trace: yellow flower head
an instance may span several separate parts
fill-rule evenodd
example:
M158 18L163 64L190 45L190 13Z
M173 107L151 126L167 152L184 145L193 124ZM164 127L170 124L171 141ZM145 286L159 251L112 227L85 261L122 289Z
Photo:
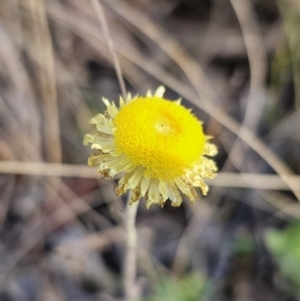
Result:
M137 201L142 197L146 199L148 208L154 203L163 206L167 199L171 200L173 206L179 206L182 201L181 193L186 194L193 203L198 196L194 187L200 187L204 196L209 190L202 178L215 178L217 169L214 161L204 156L214 156L217 152L216 146L207 141L211 138L203 133L202 124L189 110L180 105L180 101L172 101L162 98L166 88L160 86L152 97L151 91L144 97L137 96L133 98L128 94L127 100L120 99L120 108L116 107L114 103L110 103L107 99L102 99L108 110L103 114L97 114L89 123L97 125L94 133L85 135L84 144L92 143L91 148L99 151L89 157L88 164L93 167L97 167L101 176L108 177L113 177L119 174L123 174L116 189L117 195L121 195L131 188L132 191L130 203Z

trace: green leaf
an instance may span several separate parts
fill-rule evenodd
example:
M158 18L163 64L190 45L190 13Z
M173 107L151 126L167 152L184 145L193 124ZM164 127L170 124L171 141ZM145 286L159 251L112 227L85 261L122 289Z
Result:
M147 298L142 299L141 301L192 301L198 300L202 293L204 289L205 285L205 281L204 277L203 277L198 274L189 274L180 279L174 278L175 277L170 278L166 278L162 280L156 288L155 293L151 296Z

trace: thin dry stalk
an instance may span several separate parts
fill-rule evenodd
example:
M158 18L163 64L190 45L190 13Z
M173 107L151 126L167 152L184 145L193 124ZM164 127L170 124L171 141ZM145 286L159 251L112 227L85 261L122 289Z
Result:
M21 128L22 134L21 139L10 139L8 141L13 151L13 155L20 159L36 161L40 159L40 154L36 150L31 152L32 144L39 150L41 148L40 139L41 139L39 131L40 125L40 119L34 101L34 95L31 86L30 79L21 60L20 50L16 48L13 42L5 31L0 21L0 38L1 42L0 55L0 62L2 70L7 71L5 76L10 82L14 92L11 97L13 97L14 101L10 101L3 95L0 96L0 104L4 112L7 112L7 126L6 132L7 132L9 138L19 133ZM26 106L20 111L20 106L26 101Z
M35 162L13 161L0 161L0 173L13 174L33 175L42 176L74 177L89 178L96 178L95 170L83 165L61 164L57 163Z
M126 217L125 224L127 236L126 243L126 252L124 270L124 281L125 297L127 301L132 301L138 299L138 292L136 284L136 273L137 251L137 232L135 224L138 207L139 202L138 202L131 205L127 204ZM129 192L128 200L129 202L130 194Z
M242 1L234 0L230 0L240 23L241 28L249 60L250 70L250 85L247 105L243 122L241 125L241 131L245 128L254 131L258 124L261 115L263 111L262 107L265 105L264 87L267 74L267 61L266 50L264 44L264 42L259 25L255 17L251 3L249 0ZM243 144L241 140L236 139L233 144L230 151L229 156L231 160L236 162L235 166L241 167L245 157L246 152L243 149Z
M97 0L91 0L92 4L94 8L98 19L101 25L101 26L105 40L112 58L114 66L118 80L121 90L123 98L126 99L126 89L124 81L122 74L122 72L119 61L116 54L109 30L103 9L101 3Z
M161 27L154 22L147 16L138 10L131 8L126 2L116 1L114 4L110 1L104 0L105 4L133 25L146 36L156 42L158 46L174 60L183 71L192 84L200 99L199 100L205 101L205 98L210 99L213 95L210 84L202 68L186 51L182 46Z
M89 178L97 178L96 170L85 165L63 164L35 162L5 161L0 161L0 173L9 174L16 174L55 177L66 177ZM287 185L278 175L250 173L240 173L220 172L216 178L212 180L206 180L210 186L223 187L250 188L269 190L290 190L289 186L295 187L297 192L299 191L300 183L300 176L289 176L286 180L290 183Z
M26 0L21 4L28 9L28 12L31 18L30 30L28 32L29 38L32 42L31 46L29 49L31 58L34 60L38 67L38 79L39 91L43 101L45 132L44 137L46 137L44 142L46 146L46 153L47 159L51 162L61 162L62 153L61 152L60 133L56 85L55 66L51 37L50 33L47 16L43 0Z
M296 218L296 219L300 219L300 205L299 203L295 203L294 200L285 195L281 193L268 191L268 192L261 191L260 194L263 199L267 202L273 206L278 209L278 210L275 215L277 217L285 219L290 219L292 220Z
M49 2L47 8L49 18L55 22L56 26L66 28L82 38L85 41L99 54L104 61L108 61L112 65L114 65L113 59L106 44L103 36L99 35L99 27L90 21L91 18L86 21L82 19L80 13L72 12L71 14L68 10L64 11L63 6L58 4L58 2ZM146 82L145 74L141 72L139 66L128 60L118 49L126 49L126 46L123 40L119 39L114 39L114 45L115 49L118 53L118 60L122 66L122 73L129 83L134 87L140 87L142 82ZM126 32L113 32L114 37L126 34ZM134 41L130 40L130 44L134 46ZM77 9L82 10L81 5ZM135 54L138 51L134 51ZM147 90L149 87L147 84Z

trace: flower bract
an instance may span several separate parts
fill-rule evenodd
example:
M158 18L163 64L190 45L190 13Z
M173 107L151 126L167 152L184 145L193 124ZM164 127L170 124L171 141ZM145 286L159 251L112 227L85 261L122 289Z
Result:
M91 143L91 147L96 150L88 159L89 166L98 168L99 174L103 177L113 177L121 175L116 191L117 195L122 195L128 190L132 190L130 198L130 204L142 198L146 200L147 209L152 204L163 206L167 199L171 200L173 206L179 206L182 202L182 194L186 195L193 203L198 196L195 187L200 187L204 196L208 191L208 187L202 178L212 178L216 176L217 168L214 161L205 156L216 156L217 150L215 145L209 142L211 137L204 135L202 124L191 112L180 104L180 100L172 101L162 98L166 88L160 86L153 95L149 90L146 96L131 97L129 93L126 100L120 97L119 107L104 98L103 101L107 108L106 112L97 115L89 121L96 126L96 130L91 134L84 135L84 145Z

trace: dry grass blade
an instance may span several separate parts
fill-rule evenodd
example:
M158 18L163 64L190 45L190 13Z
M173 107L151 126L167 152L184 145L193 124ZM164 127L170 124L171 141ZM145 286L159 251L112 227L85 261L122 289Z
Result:
M97 178L96 170L84 165L60 164L53 163L31 162L7 161L0 161L0 173L13 174L34 175L39 176L62 177L94 178ZM220 172L218 177L213 180L207 180L210 185L220 187L227 187L248 188L278 190L290 190L289 186L296 187L296 191L299 191L300 183L300 176L290 176L286 179L290 185L287 185L278 175L245 173L238 173Z
M267 57L264 42L259 25L255 17L251 1L248 0L242 1L231 0L232 5L238 18L241 28L245 44L250 66L250 84L247 104L241 129L246 128L255 132L255 130L259 122L266 101L265 96L264 87L267 75ZM228 156L234 164L236 168L240 168L244 160L246 152L243 149L242 141L236 140L230 148L231 148Z
M300 207L299 203L296 203L291 199L277 192L267 192L261 191L260 193L264 200L279 210L276 212L276 216L280 217L292 219L297 218L295 219L300 219Z
M38 67L37 75L38 83L38 94L42 97L44 113L43 117L45 121L45 140L47 159L52 162L60 162L62 157L61 150L60 135L58 111L56 85L55 66L51 37L49 29L48 21L43 0L27 0L22 2L23 7L28 10L28 14L30 22L28 23L29 29L27 32L28 38L31 43L29 43L28 51L31 58L34 60Z
M213 97L213 90L201 66L190 56L188 54L182 46L161 27L155 23L147 16L141 12L129 6L126 2L118 1L110 1L104 0L105 4L134 26L141 32L146 36L153 40L162 49L177 63L186 75L192 84L195 90L203 102L207 101Z
M102 29L105 39L107 45L109 49L109 51L111 55L115 70L121 90L123 98L126 99L126 94L127 96L124 80L122 74L122 72L119 61L116 54L109 30L103 9L101 4L99 1L101 0L91 0L92 4L94 8L98 19L101 25Z
M2 118L2 122L7 125L5 130L9 139L7 141L13 151L11 155L20 159L29 160L40 160L40 155L36 150L32 150L32 145L34 145L36 149L40 149L41 145L41 136L39 132L40 124L40 118L35 105L35 100L31 85L30 84L30 79L21 59L21 55L19 49L17 49L0 22L0 38L1 42L0 57L1 70L5 71L5 78L10 84L13 91L12 98L13 96L14 101L10 101L7 94L0 95L0 101L1 109L6 113ZM23 134L20 139L14 139L14 135L20 132L20 128ZM26 101L26 106L20 111L20 106Z
M85 165L79 165L63 164L55 163L33 162L29 162L7 161L0 161L0 173L14 174L33 175L42 176L73 177L92 178L96 178L96 173L95 169L93 169Z

